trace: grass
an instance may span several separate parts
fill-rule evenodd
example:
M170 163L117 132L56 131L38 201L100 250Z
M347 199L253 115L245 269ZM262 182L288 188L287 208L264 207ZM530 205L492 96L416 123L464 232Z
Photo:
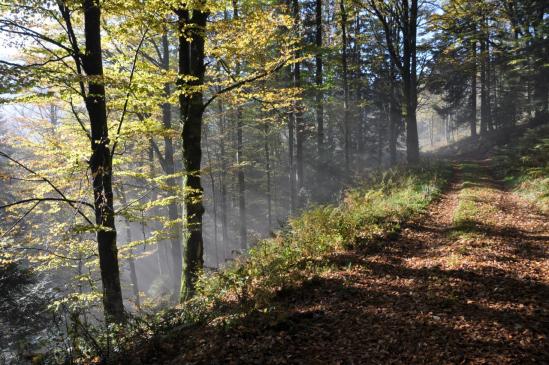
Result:
M495 161L498 167L499 177L503 179L506 185L511 188L519 195L535 204L545 213L549 213L549 125L544 125L539 127L527 130L519 139L497 149Z
M461 173L463 181L462 186L458 198L458 203L452 217L452 228L448 233L448 237L463 244L456 246L453 255L449 260L450 267L458 265L461 257L468 255L470 250L468 243L477 240L481 235L482 230L479 226L479 222L485 222L495 211L495 207L485 201L489 201L489 196L493 192L493 188L486 182L491 180L484 168L473 162L462 162L457 167Z
M491 207L482 204L481 197L487 193L488 187L482 184L483 179L487 179L486 172L476 163L463 162L457 166L462 175L463 183L458 198L458 205L454 211L452 219L453 229L450 233L453 236L460 237L474 232L479 218L482 215L489 214Z

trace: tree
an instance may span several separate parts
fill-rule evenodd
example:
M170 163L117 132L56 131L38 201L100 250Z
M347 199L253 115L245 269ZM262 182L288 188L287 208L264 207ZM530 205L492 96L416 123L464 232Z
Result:
M418 95L417 64L417 47L418 5L418 0L402 0L387 2L368 0L369 7L383 26L386 44L389 53L402 78L403 104L403 112L406 123L406 136L407 158L408 163L413 164L419 162L419 142L416 115ZM395 33L401 33L400 43L395 37Z
M323 159L325 150L324 141L324 118L323 95L322 87L323 83L323 65L322 56L323 36L322 38L323 31L322 26L323 22L322 15L322 0L315 0L315 44L316 48L315 63L316 68L315 75L315 83L317 88L316 95L316 111L315 109L317 128L317 152L319 157Z
M91 145L91 155L88 162L92 178L95 220L94 224L82 214L89 224L95 226L103 291L103 301L106 318L111 321L122 321L124 317L124 308L122 299L116 242L116 230L114 218L114 208L112 183L113 171L112 158L116 148L116 141L109 140L109 128L107 119L106 96L104 81L101 36L101 8L94 0L84 0L73 7L62 1L57 3L57 11L44 11L41 15L50 17L62 24L68 44L61 43L56 37L30 28L25 24L25 18L7 17L0 22L0 30L33 40L42 45L48 57L44 62L64 62L64 58L71 58L74 63L74 72L79 79L79 92L85 104L90 124L89 132L80 120L81 127L86 131ZM74 27L77 11L81 12L83 20L84 44L80 44ZM72 201L44 177L44 182L48 184L55 190L62 200L78 211L81 203ZM22 68L31 71L41 72L42 63L25 65L11 64L12 68ZM12 11L22 10L25 14L28 5L32 8L35 4L19 4ZM41 11L40 3L34 9ZM32 173L32 170L22 166L28 171Z
M105 314L113 320L122 321L124 314L124 309L122 299L116 242L116 230L114 218L114 210L112 180L112 155L115 151L116 143L110 148L109 132L107 122L105 88L103 81L103 66L101 44L101 8L92 0L85 0L83 4L85 44L86 54L78 54L80 64L88 79L88 89L84 97L86 106L90 120L90 132L92 154L89 162L93 180L94 203L96 223L98 227L97 236L99 251L101 275L103 285ZM68 19L68 8L62 7L61 12L65 14L64 18ZM70 21L66 20L67 29L70 29ZM75 34L70 34L72 39L76 39Z
M184 244L184 262L182 282L182 300L188 299L194 295L196 280L203 266L202 218L204 211L202 200L203 189L201 183L201 165L202 151L201 147L202 127L202 120L204 109L203 93L201 89L204 83L205 69L205 56L204 52L206 25L209 12L205 9L206 4L201 4L201 8L191 10L183 8L177 10L179 39L179 87L187 86L193 88L190 95L180 89L179 103L183 129L182 135L183 145L183 163L185 168L184 189L185 199L184 197L187 233ZM192 76L192 80L185 83L184 78L188 75Z
M184 189L185 218L187 231L184 241L184 252L182 294L182 301L194 295L196 281L204 265L203 217L204 213L201 161L202 151L201 141L204 114L208 107L218 98L232 93L245 100L261 98L252 91L246 92L245 88L279 71L290 59L292 43L287 36L278 34L275 25L279 26L286 25L286 20L261 10L255 11L252 7L250 24L243 23L233 17L230 24L218 22L210 24L214 31L209 39L206 29L211 4L203 2L192 8L180 7L176 12L178 19L179 53L178 90L180 109L180 115L183 125L182 137L183 147L183 162L185 170ZM217 48L210 50L212 54L207 56L219 59L219 66L226 74L207 77L205 42L217 42L216 36L222 39L230 38ZM269 46L277 44L274 54L267 59L261 54L250 53L252 43L266 52ZM270 32L265 32L265 25L273 25ZM231 42L239 42L244 43L235 48ZM225 53L225 46L232 50L232 54ZM237 126L237 132L242 130L241 126ZM259 40L252 38L261 36ZM244 65L247 69L240 70Z
M345 172L348 176L350 172L350 142L349 109L349 87L348 76L347 37L347 12L345 6L344 1L340 0L341 34L341 59L342 67L343 89L343 106L344 110L343 115L344 143L344 150Z

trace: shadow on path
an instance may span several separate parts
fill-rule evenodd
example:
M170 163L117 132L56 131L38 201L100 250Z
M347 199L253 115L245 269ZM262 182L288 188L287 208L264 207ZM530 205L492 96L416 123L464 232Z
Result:
M399 238L393 241L373 242L353 251L342 252L326 258L326 264L332 268L295 286L282 289L268 312L255 311L228 327L210 326L194 337L192 331L178 340L178 347L159 345L157 363L184 364L463 364L549 364L549 270L546 250L549 239L549 228L546 224L546 217L533 213L526 204L502 189L502 185L485 174L467 184L455 180L447 193L422 216L405 225ZM493 189L492 193L482 197L484 203L495 208L495 219L491 221L474 220L465 228L452 225L452 215L460 199L460 190L468 187ZM460 236L454 233L461 228L467 235ZM484 162L479 168L486 169Z

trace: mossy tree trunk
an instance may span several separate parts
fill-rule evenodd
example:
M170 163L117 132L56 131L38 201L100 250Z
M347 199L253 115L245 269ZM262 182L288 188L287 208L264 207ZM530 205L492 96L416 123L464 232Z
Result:
M203 267L203 253L204 249L202 220L204 211L203 200L203 188L201 184L201 168L202 150L201 146L202 132L202 123L204 108L203 93L200 87L204 83L205 67L205 34L208 12L200 10L193 10L181 9L177 11L179 34L179 76L178 85L180 89L179 101L181 118L183 125L182 137L183 147L183 164L185 169L184 188L184 196L186 231L184 237L183 269L181 291L181 300L187 300L195 294L195 286L197 278ZM190 75L194 77L191 81L185 82L184 77ZM186 87L191 88L189 93Z
M103 288L103 304L107 321L121 322L124 318L124 309L120 281L114 210L113 205L112 170L112 157L111 153L106 108L105 90L103 73L101 37L101 11L96 1L86 0L83 2L84 18L84 32L86 51L85 55L81 55L83 68L88 78L88 91L85 97L85 102L91 124L91 144L92 154L89 163L93 180L94 203L97 228L97 237L101 277Z

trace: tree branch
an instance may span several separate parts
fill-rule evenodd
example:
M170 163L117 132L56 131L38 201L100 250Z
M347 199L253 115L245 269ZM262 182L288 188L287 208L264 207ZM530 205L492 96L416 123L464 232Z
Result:
M46 201L65 202L71 204L77 204L86 206L92 209L94 209L93 205L87 202L62 198L56 198L52 197L50 198L46 197L48 198L33 198L25 199L3 205L0 205L0 209L5 209L14 206L24 204L31 202L36 202L38 203Z
M5 158L16 164L25 170L41 179L45 182L51 187L61 196L63 201L65 201L83 217L89 224L93 225L93 223L74 203L89 205L93 208L92 204L81 201L76 201L68 199L62 191L58 188L47 178L34 171L20 162L16 160L4 152L0 151L0 156Z
M114 156L115 150L118 143L120 134L125 116L126 116L129 99L131 93L131 89L136 67L137 60L140 52L141 47L145 39L148 29L146 29L143 34L134 56L131 70L129 79L128 90L126 94L125 102L123 108L122 113L119 124L117 129L117 133L113 145L111 152L111 156Z
M216 98L223 94L233 90L241 86L252 82L267 76L271 74L276 72L286 65L288 58L278 64L273 69L264 71L260 73L241 80L225 88L220 90L213 95L203 106L203 110L207 108Z
M0 236L0 238L2 238L6 236L8 234L27 216L32 212L40 202L38 200L34 205L23 214L10 228Z

